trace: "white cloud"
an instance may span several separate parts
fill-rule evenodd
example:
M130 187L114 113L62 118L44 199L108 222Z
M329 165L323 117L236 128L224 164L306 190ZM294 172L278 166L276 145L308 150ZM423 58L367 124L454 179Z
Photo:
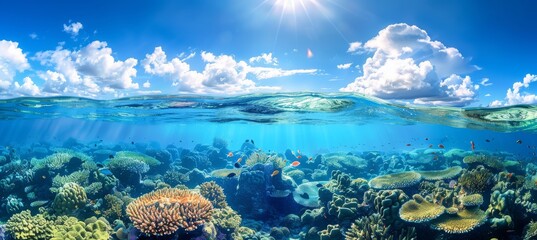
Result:
M387 99L412 100L416 103L423 104L463 106L472 102L477 98L476 87L468 76L463 78L458 76L478 69L478 67L468 64L468 62L457 49L444 46L440 41L432 41L425 30L402 23L390 25L379 32L377 36L363 44L364 49L374 52L372 56L368 58L363 66L363 75L356 78L355 81L340 90L355 92Z
M490 97L491 95L492 94L488 93L484 95L486 97Z
M137 91L138 94L145 95L149 95L162 94L162 91L158 90L141 90Z
M7 41L5 40L0 40L0 92L7 90L12 83L13 79L17 72L22 72L30 68L30 66L26 57L26 54L23 53L21 48L18 47L18 42Z
M337 67L339 69L347 69L351 67L352 63L346 63L344 64L338 64Z
M26 76L23 80L23 84L21 85L17 82L16 81L14 85L15 89L16 93L17 93L24 96L37 96L41 94L41 92L38 86L33 82L31 78L27 77Z
M480 85L484 86L485 87L492 85L492 83L488 82L491 80L488 78L483 78L481 82L480 81Z
M133 77L136 77L136 70L137 60L133 58L129 58L124 61L116 61L112 54L112 49L108 47L106 42L94 41L81 49L72 51L59 47L55 50L36 53L36 59L40 61L42 65L54 67L54 71L48 70L44 73L38 75L45 80L43 91L50 93L61 94L73 94L81 96L95 97L99 93L111 93L116 90L125 89L139 89L138 83L133 83Z
M252 56L249 60L250 63L254 63L261 62L267 64L277 65L278 64L278 60L277 58L272 56L272 53L263 53L259 56L253 57Z
M347 52L356 52L363 49L363 45L362 42L353 42L349 44L349 48L348 48Z
M508 89L506 94L505 101L495 100L489 105L493 107L504 106L514 105L521 104L533 104L537 103L537 95L525 92L521 92L521 89L525 88L529 88L530 84L537 81L537 75L526 74L522 82L514 82L511 88Z
M63 27L63 31L67 33L71 34L72 37L76 37L79 33L80 30L83 29L83 24L79 22L73 22L68 25L64 24Z
M39 36L35 33L31 33L30 35L29 33L29 37L32 39L37 39L38 37Z
M207 93L230 94L246 93L264 91L275 91L281 89L280 87L259 86L247 76L252 75L258 79L265 79L292 75L302 73L315 73L315 69L282 70L278 68L258 67L249 66L246 62L235 60L232 56L226 55L221 55L217 56L209 52L201 52L201 58L205 64L203 71L199 72L191 69L189 64L178 58L174 58L168 61L165 53L161 47L156 47L153 53L147 54L145 59L142 62L145 72L155 75L169 77L172 81L172 85L177 87L180 92L195 93L199 93L203 94Z
M148 79L147 81L143 83L143 87L146 88L150 88L151 84Z

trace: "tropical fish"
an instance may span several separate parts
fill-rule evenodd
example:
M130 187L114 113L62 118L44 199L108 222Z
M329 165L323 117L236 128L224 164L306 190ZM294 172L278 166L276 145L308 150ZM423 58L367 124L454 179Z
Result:
M439 144L438 147L442 149L446 148L445 147L443 144Z
M99 168L104 168L104 165L100 163L98 163L95 165Z
M296 155L297 159L301 159L302 157L302 155L298 155L297 157Z
M107 168L103 168L99 169L99 172L104 175L108 176L112 176L114 174Z
M487 139L484 140L487 142L491 142L491 140Z
M521 141L520 139L515 142L518 144L522 144L522 139Z
M234 165L235 168L241 168L242 167L240 163L236 162Z
M232 177L236 176L236 173L232 172L227 175L228 178L232 178Z
M233 157L233 152L230 151L227 155L227 157Z
M251 143L255 145L254 140L253 139L249 140L251 141Z
M237 161L236 163L241 163L242 159L242 157L240 157Z
M475 145L473 141L470 141L471 149L473 152L475 149Z
M426 141L430 140L428 139L430 138L425 138Z
M309 199L309 194L305 192L299 195L301 196L301 197L305 199Z
M299 161L295 161L291 163L291 166L296 167L300 165L300 162Z
M428 148L432 148L434 146L431 144L429 144Z
M301 154L301 152L298 148L297 153L300 154Z
M409 143L407 143L406 146L411 146L411 144Z
M274 170L271 175L271 177L273 177L279 174L279 170Z
M308 160L311 161L314 159L311 157L310 156Z

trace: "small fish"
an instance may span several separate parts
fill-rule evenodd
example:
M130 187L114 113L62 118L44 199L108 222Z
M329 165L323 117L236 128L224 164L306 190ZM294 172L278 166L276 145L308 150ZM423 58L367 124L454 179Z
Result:
M95 165L99 168L103 168L105 166L103 165L104 164L98 163Z
M297 158L297 159L301 159L302 157L302 155L298 155Z
M245 141L246 143L250 141L248 140L247 138Z
M99 172L103 174L104 175L108 176L112 176L113 174L109 169L105 168L101 168L100 170L99 168Z
M254 141L252 140L254 139L249 140L251 141L251 143L255 145Z
M242 157L241 157L235 162L237 163L241 163L242 159Z
M428 139L430 138L425 138L426 141L430 140Z
M301 152L298 148L297 153L300 154L301 154Z
M113 159L115 157L113 155L109 155L109 159Z
M305 199L309 199L309 194L305 192L299 195L301 196L301 197Z
M515 142L518 144L522 144L522 139L521 141L520 139Z
M407 143L406 146L411 146L411 144L409 143Z
M430 144L429 143L428 148L432 148L433 146L434 145Z
M509 179L513 176L513 173L508 173L507 176Z
M323 187L323 184L319 183L315 186L318 187L320 187L318 188Z
M236 173L232 172L227 175L228 178L232 178L232 177L236 176Z
M475 145L473 141L470 141L471 149L473 152L475 149Z
M134 141L131 141L131 144L134 144Z
M233 157L233 152L230 151L227 155L227 157Z
M491 142L491 140L487 139L484 140L487 142Z
M442 149L446 148L445 147L443 144L439 144L438 147Z
M291 166L296 167L300 165L300 162L299 161L295 161L291 163Z
M235 168L241 168L242 167L240 163L236 162L234 165Z
M280 173L279 170L274 170L271 175L271 177L273 177L279 174Z
M308 160L311 161L314 159L311 157L310 156Z

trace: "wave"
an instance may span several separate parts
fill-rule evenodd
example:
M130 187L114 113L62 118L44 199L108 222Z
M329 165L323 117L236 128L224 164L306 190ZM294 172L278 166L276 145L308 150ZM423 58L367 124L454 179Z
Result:
M109 100L98 100L75 97L23 98L0 100L0 119L6 120L15 119L70 118L108 121L184 123L193 122L204 122L225 123L229 122L271 124L360 124L377 123L400 124L437 124L460 128L483 129L504 132L526 131L537 132L537 105L520 105L498 108L473 108L429 107L395 103L361 95L341 93L283 93L281 94L258 94L228 97L184 95L157 95L132 97Z

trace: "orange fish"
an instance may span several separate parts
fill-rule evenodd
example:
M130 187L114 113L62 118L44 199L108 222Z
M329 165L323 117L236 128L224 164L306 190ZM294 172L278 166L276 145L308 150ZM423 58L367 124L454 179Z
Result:
M230 151L227 155L227 157L233 157L233 152Z
M507 176L509 178L511 178L513 175L513 173L508 173Z
M300 162L299 161L295 161L291 163L291 166L296 167L300 165Z
M445 147L443 144L439 144L438 147L442 149L446 148Z
M271 175L271 177L273 177L279 174L279 170L274 170Z
M235 162L237 163L241 163L242 159L242 157L241 157Z
M297 158L297 159L301 159L302 157L302 155L298 155Z
M473 141L470 141L471 146L471 150L474 151L475 149L475 145Z

